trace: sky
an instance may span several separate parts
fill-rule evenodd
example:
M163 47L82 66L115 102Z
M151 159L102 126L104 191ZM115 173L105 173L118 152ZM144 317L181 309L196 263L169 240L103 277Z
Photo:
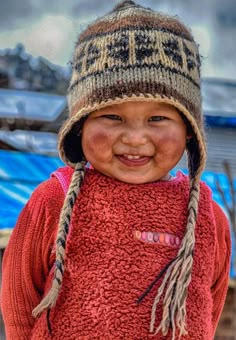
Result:
M0 0L1 5L0 18L0 49L9 48L14 48L17 43L21 43L25 46L26 52L36 56L42 56L54 63L62 66L66 66L72 57L74 45L78 34L90 23L98 17L111 10L119 2L117 0L8 0L8 1ZM235 42L236 32L236 0L136 0L137 3L168 14L177 15L191 29L195 39L200 44L200 52L202 56L202 75L205 77L217 77L236 80L236 46Z

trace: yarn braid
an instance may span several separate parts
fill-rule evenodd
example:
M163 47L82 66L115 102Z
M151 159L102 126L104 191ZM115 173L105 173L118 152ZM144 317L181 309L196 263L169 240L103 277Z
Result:
M54 277L51 288L47 294L42 300L38 306L33 310L32 315L36 318L46 309L50 310L55 305L62 283L63 276L65 268L64 264L66 243L67 237L68 235L71 218L73 207L80 189L85 173L85 166L86 162L80 162L82 163L77 163L72 177L71 183L68 190L61 212L59 221L59 225L56 242L56 259L55 264Z
M186 327L186 308L187 290L190 282L193 262L193 253L195 241L195 235L194 233L197 215L200 188L199 183L199 177L197 173L196 176L190 180L190 195L188 209L188 215L186 232L184 237L176 259L172 262L167 271L153 303L151 315L150 332L154 333L157 305L166 288L163 301L163 307L162 320L158 327L156 328L155 333L156 334L161 330L165 337L171 327L172 331L172 340L175 339L176 325L179 329L179 338L183 335L187 334Z

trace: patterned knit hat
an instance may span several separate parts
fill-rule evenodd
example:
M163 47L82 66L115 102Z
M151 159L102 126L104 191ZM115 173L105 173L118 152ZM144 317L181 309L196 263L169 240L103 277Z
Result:
M141 100L153 100L165 102L173 105L184 114L192 126L197 142L193 149L199 154L191 165L191 172L195 173L199 165L194 162L200 159L204 161L205 151L202 122L200 83L200 60L197 46L189 30L175 18L166 16L135 4L133 1L123 1L110 13L99 19L87 28L79 37L75 47L74 57L72 65L73 69L68 96L68 100L70 116L61 130L59 138L59 150L62 160L73 167L79 161L83 159L80 136L78 136L78 129L83 121L83 117L96 110L119 102Z
M76 44L72 66L72 75L68 93L69 117L60 131L59 140L59 151L62 161L76 169L62 210L57 241L57 257L54 282L50 292L35 309L33 314L37 316L45 309L50 309L55 303L60 288L64 270L64 253L72 209L77 196L85 171L84 167L86 162L81 145L81 137L79 132L86 117L92 112L110 105L131 101L153 101L171 104L180 111L184 119L192 129L193 137L187 144L187 148L190 180L190 191L186 232L177 256L166 269L166 275L154 301L152 313L150 331L154 332L156 305L164 293L162 322L155 332L161 331L165 335L171 327L174 339L176 323L181 335L186 333L185 325L187 288L190 282L195 239L194 232L198 207L199 193L199 179L205 164L206 155L203 128L200 85L200 61L198 49L191 33L178 19L164 15L136 4L132 1L126 0L118 4L111 12L95 21L79 36Z

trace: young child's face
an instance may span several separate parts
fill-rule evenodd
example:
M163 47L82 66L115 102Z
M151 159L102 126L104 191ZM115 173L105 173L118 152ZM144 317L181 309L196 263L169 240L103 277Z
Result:
M90 114L83 125L82 134L82 147L86 158L95 169L103 174L121 181L129 183L138 184L168 179L170 170L176 165L182 156L186 145L187 129L181 117L178 112L174 107L164 103L146 102L139 101L137 102L129 102L113 105L94 112Z

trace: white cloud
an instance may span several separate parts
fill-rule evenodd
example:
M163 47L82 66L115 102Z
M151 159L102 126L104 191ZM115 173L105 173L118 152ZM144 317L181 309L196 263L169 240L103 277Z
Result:
M191 28L193 34L196 41L200 46L199 47L201 55L203 55L203 57L207 57L210 55L212 46L211 42L212 40L211 34L209 28L209 27L201 25L192 25Z
M0 42L1 40L0 48L16 47L14 46L21 41L25 47L27 52L35 56L39 56L40 55L55 63L62 64L70 60L73 50L75 38L77 33L73 26L73 20L64 16L48 16L43 17L42 19L29 26L29 25L11 32L5 31L0 33Z
M211 56L213 48L212 43L214 37L212 37L211 32L208 26L198 25L192 25L191 30L194 36L195 40L199 45L199 51L202 57L203 57L202 62L202 75L210 77L214 72L215 74L215 70L212 64Z

